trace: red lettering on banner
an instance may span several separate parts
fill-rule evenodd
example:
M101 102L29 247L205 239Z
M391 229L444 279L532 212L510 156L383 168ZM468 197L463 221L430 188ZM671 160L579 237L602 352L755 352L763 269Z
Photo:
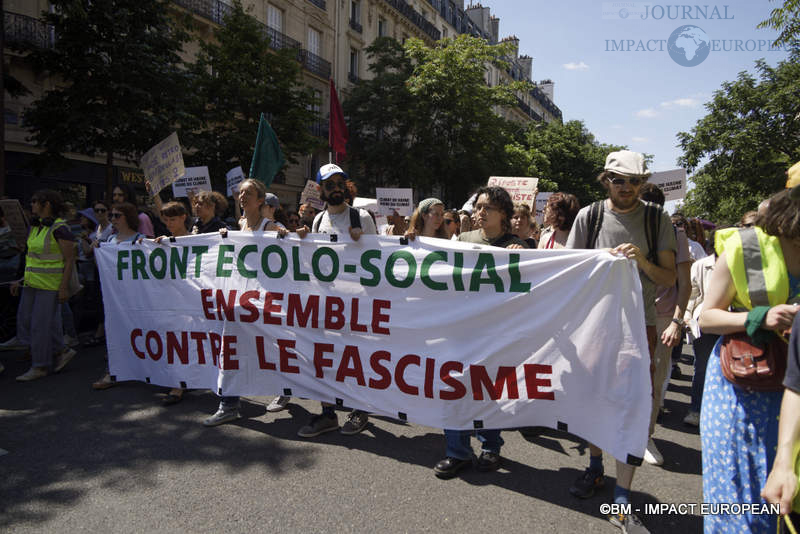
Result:
M343 313L344 307L344 303L342 299L338 297L327 297L325 304L325 315L324 324L326 329L334 330L338 330L343 328L345 324L345 319Z
M347 376L355 378L360 386L365 386L366 382L365 382L363 370L358 349L356 346L346 345L337 371L336 380L342 383ZM348 365L352 361L352 366Z
M407 366L412 365L420 366L421 358L417 355L409 354L400 358L395 369L395 381L400 391L409 395L413 395L415 396L419 394L419 388L408 384L404 378L404 373Z
M289 359L296 360L298 355L289 349L295 348L295 340L279 340L277 342L279 350L280 371L285 373L298 374L300 373L299 367L289 364Z
M325 353L332 353L334 348L334 344L324 343L314 343L314 364L317 378L323 378L323 367L327 367L332 368L333 364L333 359L323 357Z
M251 323L257 321L259 314L257 307L251 301L256 300L260 297L260 292L256 290L251 290L243 293L242 294L239 301L240 306L250 314L240 315L239 320L245 323Z
M305 308L302 307L301 298L300 294L289 294L288 298L287 313L287 326L294 326L296 319L298 326L306 328L309 320L311 318L311 328L318 328L319 295L309 295Z
M267 362L266 357L264 343L264 337L262 336L255 337L258 360L260 369L276 371L276 364L272 362Z
M457 400L463 398L466 394L466 386L459 380L451 376L451 372L455 371L459 373L463 373L463 365L461 362L453 361L447 361L440 367L440 379L447 385L454 389L451 391L440 391L439 397L443 400Z
M391 362L391 354L387 351L380 350L373 353L370 358L370 365L373 370L382 379L376 380L370 377L369 384L369 388L381 390L386 389L391 385L391 374L387 368L379 362L384 361Z
M161 358L163 350L163 345L160 337L157 332L153 331L148 331L145 337L145 347L149 356L152 360L157 361ZM151 345L150 341L154 339L156 342L156 351L151 351Z
M268 292L265 294L264 311L264 324L280 325L281 321L280 317L273 317L271 313L281 313L281 306L278 304L273 304L273 301L279 301L283 299L283 293L276 293Z
M373 301L372 328L373 333L380 334L389 335L391 331L387 328L380 325L381 321L387 324L390 318L388 314L381 313L383 309L389 310L391 307L391 301L377 299Z
M223 320L223 314L226 321L235 321L234 308L237 294L237 290L232 290L228 292L228 298L226 299L223 291L218 289L216 292L216 302L217 316L219 320Z
M538 378L538 375L552 375L552 366L539 364L524 364L524 372L528 399L539 399L554 400L554 392L544 392L539 390L540 387L551 387L551 380L546 378Z
M367 328L366 325L359 324L358 321L359 308L358 303L359 302L357 298L353 298L351 301L350 328L354 332L367 332Z
M424 390L424 394L426 398L434 398L433 393L433 381L435 373L435 360L431 358L426 358Z
M235 345L238 337L230 335L226 335L222 337L222 347L221 368L224 370L239 370L239 364L238 360L232 358L237 353Z
M478 365L470 365L470 374L474 400L483 400L483 390L482 386L485 386L491 400L498 400L501 396L505 385L508 390L508 399L514 399L519 398L516 376L516 368L512 366L499 366L496 379L494 383L490 379L484 366Z
M196 342L198 358L198 364L206 364L205 355L205 351L203 341L207 338L206 333L202 332L190 332L190 338Z
M136 338L141 337L144 332L140 329L135 329L131 331L130 340L133 351L139 359L146 359L144 352L138 349L135 343Z
M167 340L167 364L174 364L174 359L176 354L183 365L188 365L189 361L187 332L180 332L181 339L180 343L174 332L166 332Z
M213 332L209 332L208 336L209 338L211 349L213 365L218 366L218 358L221 353L222 345L222 336Z
M212 289L201 289L201 303L205 318L211 320L215 320L216 318L212 312L214 305L211 299L212 295Z

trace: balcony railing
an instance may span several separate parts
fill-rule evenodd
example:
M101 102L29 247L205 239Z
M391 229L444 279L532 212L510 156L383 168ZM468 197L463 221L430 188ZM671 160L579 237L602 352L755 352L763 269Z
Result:
M416 11L403 0L385 0L387 4L388 4L398 11L410 21L428 35L432 40L437 41L441 38L441 32L431 23L424 18L421 14Z
M361 24L355 20L351 18L349 22L350 28L359 33L363 33L363 28Z
M223 19L234 9L231 6L219 0L172 0L178 5L192 12L217 24L222 24Z
M5 42L12 45L31 45L43 48L51 48L54 44L54 34L52 26L47 25L41 20L31 17L14 13L4 12L4 22Z
M326 10L326 4L325 0L309 0L312 4L318 7L323 10Z
M305 69L312 73L325 79L329 78L331 74L331 64L320 56L316 55L311 52L301 48L298 53L298 60Z
M264 26L264 32L270 38L269 47L276 50L287 49L300 49L302 45L299 41L295 40L275 29L268 26Z

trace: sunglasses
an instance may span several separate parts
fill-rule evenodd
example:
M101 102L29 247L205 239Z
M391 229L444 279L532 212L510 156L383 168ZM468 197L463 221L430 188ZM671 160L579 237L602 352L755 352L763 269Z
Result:
M621 186L627 183L635 187L643 183L644 179L636 177L627 178L619 177L609 178L608 181L612 184L616 186Z
M113 211L110 215L111 219L115 219L119 218L123 216L123 214L119 213L113 213Z
M97 213L106 213L108 210L105 208L96 208L93 210Z
M330 179L324 182L325 191L332 191L336 189L344 190L347 185L342 182L338 181L334 181Z

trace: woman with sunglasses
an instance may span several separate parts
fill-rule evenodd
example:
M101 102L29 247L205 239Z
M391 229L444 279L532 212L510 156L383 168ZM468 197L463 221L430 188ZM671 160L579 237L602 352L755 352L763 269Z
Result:
M135 193L132 187L127 184L117 184L112 191L112 200L114 204L129 203L138 206ZM155 236L153 224L148 214L137 208L137 218L139 222L137 226L139 232L145 236L151 238ZM149 183L148 190L149 192Z
M449 239L455 239L460 233L460 221L458 211L454 209L447 209L444 213L443 225L447 234Z
M139 219L136 206L127 202L113 204L110 216L112 226L116 233L112 234L106 242L117 244L128 243L134 243L144 237L143 235L138 232ZM107 366L103 377L97 381L93 383L93 388L99 390L110 388L115 384L111 379L109 371ZM111 288L106 288L106 291L111 291Z
M69 298L69 282L75 268L75 239L64 219L60 218L63 212L63 200L58 192L50 190L40 190L34 194L30 204L33 218L27 244L23 287L18 312L17 335L19 341L30 346L32 364L30 369L15 379L22 382L35 380L48 375L50 371L58 372L75 356L75 351L63 346L61 314L61 304ZM10 288L12 295L18 295L20 285L17 281Z
M420 202L417 208L413 213L410 220L409 228L404 234L411 239L418 235L424 237L432 237L444 239L449 239L449 235L443 224L444 216L444 204L439 199L433 198L427 198Z

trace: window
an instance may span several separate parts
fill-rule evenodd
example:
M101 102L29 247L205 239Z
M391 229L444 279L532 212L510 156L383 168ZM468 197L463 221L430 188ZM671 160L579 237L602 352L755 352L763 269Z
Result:
M387 22L384 18L380 17L379 16L378 25L378 36L380 37L384 37L388 35L388 26Z
M320 32L314 29L309 27L308 30L308 39L307 48L309 52L318 56L321 56L321 36Z
M267 26L273 29L278 31L282 31L283 27L282 23L283 19L283 13L281 10L270 4L268 4L267 11Z
M447 38L448 36L448 30L446 25L443 25L442 28L442 34L441 32L442 38Z
M360 2L357 0L351 0L351 5L350 20L357 23L360 23Z
M351 48L350 52L349 73L352 76L357 77L359 72L358 57L359 54L357 49Z

